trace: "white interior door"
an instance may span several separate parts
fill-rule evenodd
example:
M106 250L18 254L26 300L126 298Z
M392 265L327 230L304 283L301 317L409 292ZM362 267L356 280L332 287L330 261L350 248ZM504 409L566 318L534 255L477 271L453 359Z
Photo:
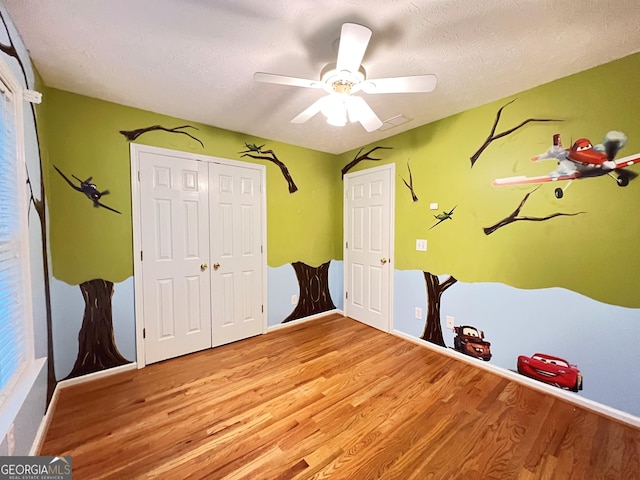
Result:
M140 152L140 208L142 260L143 266L143 302L145 338L145 363L151 363L211 347L210 294L210 273L205 267L209 257L208 180L208 163L168 155Z
M350 317L384 331L390 331L391 320L390 315L391 310L393 263L393 234L394 164L391 164L345 175L345 296L346 313Z
M211 222L212 300L212 342L214 346L225 344L262 333L264 324L263 304L260 293L263 289L263 254L261 234L262 210L261 173L254 169L222 164L210 164L210 174L209 179Z

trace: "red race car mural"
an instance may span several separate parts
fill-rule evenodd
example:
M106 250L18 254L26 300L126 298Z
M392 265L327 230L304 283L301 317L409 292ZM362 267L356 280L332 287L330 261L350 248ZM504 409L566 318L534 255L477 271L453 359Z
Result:
M454 349L462 353L487 361L491 360L490 342L484 341L484 332L480 331L472 326L455 326L454 330L456 334L454 338Z
M559 134L553 135L553 145L545 152L530 159L535 162L550 159L556 160L558 165L555 170L546 175L533 177L520 176L500 178L493 181L493 186L503 186L560 181L569 181L564 188L556 188L554 192L556 197L560 199L573 180L608 175L615 179L618 185L624 187L639 174L626 168L640 162L640 153L614 160L619 150L625 146L627 138L624 133L616 131L610 131L605 136L603 143L595 146L586 138L578 139L568 150L563 147Z
M565 389L577 392L583 388L583 377L576 365L572 365L562 358L540 353L536 353L531 358L523 355L519 356L517 362L517 369L519 373L540 381Z

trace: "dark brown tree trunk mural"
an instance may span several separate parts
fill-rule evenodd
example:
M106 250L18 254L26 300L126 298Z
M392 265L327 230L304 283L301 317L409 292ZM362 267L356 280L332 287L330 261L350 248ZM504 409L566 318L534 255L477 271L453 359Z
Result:
M100 279L95 279L79 284L85 301L85 307L82 326L78 336L79 346L78 355L74 366L67 378L71 378L126 364L130 362L121 355L115 343L112 319L112 308L111 299L114 292L113 282Z
M424 331L420 338L435 344L446 347L443 337L440 316L440 311L441 297L444 291L457 282L457 279L451 276L441 284L438 276L427 272L423 272L425 280L427 292L427 316Z
M329 290L328 272L330 261L315 268L301 262L293 262L292 265L295 271L298 281L300 289L299 301L294 310L282 323L285 323L311 315L335 309L335 306L331 298Z

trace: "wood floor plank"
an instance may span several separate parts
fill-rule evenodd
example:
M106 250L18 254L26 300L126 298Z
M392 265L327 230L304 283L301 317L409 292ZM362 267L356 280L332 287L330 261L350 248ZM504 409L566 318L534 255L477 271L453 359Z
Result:
M450 357L371 328L356 321L334 314L242 341L61 390L40 454L47 455L73 455L74 479L99 479L173 478L196 479L386 479L464 478L468 479L611 478L640 479L640 431Z

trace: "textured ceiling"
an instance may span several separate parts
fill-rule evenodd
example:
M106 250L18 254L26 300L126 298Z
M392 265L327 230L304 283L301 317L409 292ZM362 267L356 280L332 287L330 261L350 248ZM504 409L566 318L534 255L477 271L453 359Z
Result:
M41 0L2 0L46 84L52 87L257 136L332 153L340 153L550 81L640 51L640 9L636 0L420 0L406 1L382 0ZM316 79L324 65L335 60L341 25L347 21L371 27L373 35L363 61L369 78L374 78L434 73L439 81L433 93L363 95L382 121L400 114L413 120L385 131L366 132L358 123L340 127L329 126L320 114L301 126L288 122L321 96L323 91L254 82L252 75L259 71Z

